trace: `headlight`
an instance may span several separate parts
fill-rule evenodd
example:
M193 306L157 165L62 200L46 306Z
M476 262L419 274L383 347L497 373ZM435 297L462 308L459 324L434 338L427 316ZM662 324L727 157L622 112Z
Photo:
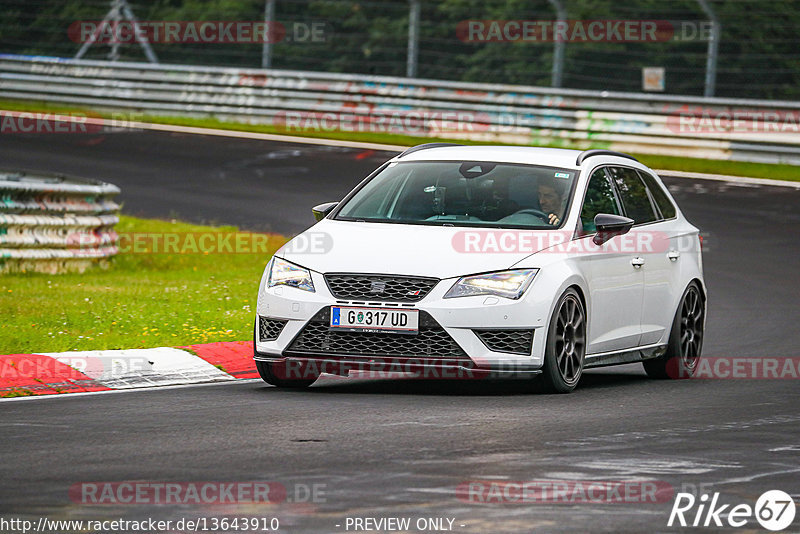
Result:
M493 295L518 300L529 286L539 269L521 269L460 278L443 297L450 298L485 295Z
M273 257L267 287L272 287L280 285L284 285L312 292L315 292L315 290L309 270L301 267L277 257Z

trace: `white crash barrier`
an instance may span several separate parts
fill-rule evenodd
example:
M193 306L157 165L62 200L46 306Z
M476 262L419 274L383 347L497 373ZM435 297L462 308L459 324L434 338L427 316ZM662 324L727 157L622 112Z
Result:
M570 148L604 148L626 152L775 163L800 164L800 102L764 101L562 89L315 72L97 61L11 55L0 55L0 98L32 100L135 113L166 116L212 117L222 120L271 125L292 134L309 130L395 133L423 138L440 137L503 143L564 146ZM127 126L124 116L105 125L111 128Z

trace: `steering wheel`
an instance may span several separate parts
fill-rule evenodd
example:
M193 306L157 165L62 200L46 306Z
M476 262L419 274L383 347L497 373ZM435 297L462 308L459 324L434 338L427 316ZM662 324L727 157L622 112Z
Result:
M525 208L527 209L522 209L516 212L508 217L512 217L518 214L527 214L535 216L541 219L545 222L548 222L548 215L544 212L540 210L532 208Z

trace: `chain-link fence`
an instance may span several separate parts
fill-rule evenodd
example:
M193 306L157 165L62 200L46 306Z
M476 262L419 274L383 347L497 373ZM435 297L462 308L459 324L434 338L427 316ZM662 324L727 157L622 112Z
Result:
M649 89L673 94L770 99L800 99L800 4L793 0L632 0L626 3L613 0L388 0L366 1L330 0L156 0L149 2L130 0L1 0L0 5L0 52L73 57L83 49L83 58L148 61L148 49L160 63L254 67L401 76L449 80L502 83L616 91L642 91L646 67ZM138 37L114 32L134 16L146 29ZM270 20L266 39L252 38L266 18ZM124 8L101 24L113 6Z

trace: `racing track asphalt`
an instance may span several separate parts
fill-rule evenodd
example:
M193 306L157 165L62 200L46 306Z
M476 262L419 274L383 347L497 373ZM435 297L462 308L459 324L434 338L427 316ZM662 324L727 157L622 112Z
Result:
M723 502L753 504L761 491L781 488L800 501L800 391L797 380L650 381L637 365L587 371L577 392L566 396L531 394L521 382L388 381L326 379L306 392L280 391L252 380L231 384L0 403L0 516L81 518L227 516L238 511L220 507L82 506L68 499L68 486L80 481L200 481L271 480L291 484L326 484L324 502L239 508L238 514L281 518L284 532L345 532L345 516L451 517L460 532L666 532L671 502L656 504L475 505L456 499L456 485L474 479L660 480L677 488L719 491ZM107 180L120 186L126 214L235 224L247 229L297 233L312 222L309 206L339 197L391 154L354 149L174 134L139 132L108 135L3 135L0 141L2 167L61 172ZM800 190L672 178L666 181L687 217L705 232L705 265L709 296L709 316L705 356L799 356L800 292Z

